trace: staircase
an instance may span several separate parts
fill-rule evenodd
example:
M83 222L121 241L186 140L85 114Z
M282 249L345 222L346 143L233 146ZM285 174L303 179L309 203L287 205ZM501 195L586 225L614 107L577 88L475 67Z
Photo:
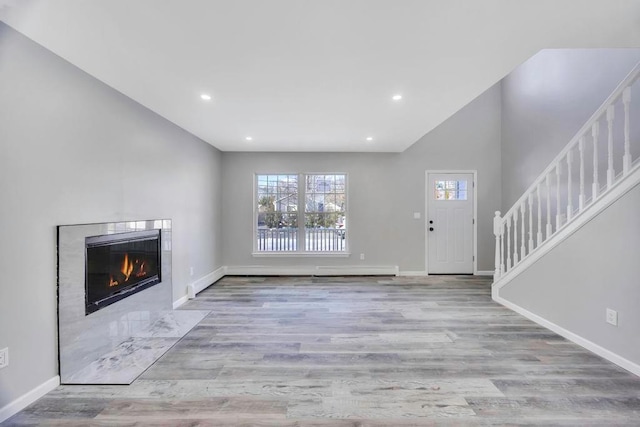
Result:
M640 318L637 308L640 289L637 285L640 273L640 126L640 62L616 89L509 210L503 215L498 211L494 216L495 266L492 296L494 300L583 347L640 376L640 335L636 334ZM620 324L615 309L620 311L622 318ZM615 321L608 318L612 311Z
M600 107L518 200L503 216L498 210L494 216L495 253L495 264L493 290L494 300L499 296L499 290L578 229L640 182L640 62L634 68Z

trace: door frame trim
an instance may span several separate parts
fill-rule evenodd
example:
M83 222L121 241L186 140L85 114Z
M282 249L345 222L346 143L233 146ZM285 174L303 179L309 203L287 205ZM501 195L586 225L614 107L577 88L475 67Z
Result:
M477 176L477 170L425 170L425 189L424 193L425 197L425 210L424 221L425 243L425 271L426 275L429 275L429 243L428 230L429 198L427 192L429 188L429 174L473 174L473 195L474 199L473 204L473 217L474 221L473 226L473 241L472 245L473 253L473 274L478 276L477 263L477 227L478 223L477 212L477 205L478 201L477 196L478 181Z

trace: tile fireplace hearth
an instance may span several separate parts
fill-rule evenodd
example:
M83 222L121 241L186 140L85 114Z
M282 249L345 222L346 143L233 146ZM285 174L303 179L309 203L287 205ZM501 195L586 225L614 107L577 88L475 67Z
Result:
M160 357L205 316L208 311L172 309L171 244L171 220L147 220L124 222L58 226L58 323L60 374L62 384L129 384Z

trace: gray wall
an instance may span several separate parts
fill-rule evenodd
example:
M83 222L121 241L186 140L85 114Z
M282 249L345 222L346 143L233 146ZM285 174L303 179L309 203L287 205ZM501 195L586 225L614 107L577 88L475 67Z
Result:
M635 363L640 365L640 336L638 329L640 322L640 312L637 307L640 297L638 253L640 255L640 223L637 218L640 205L640 184L624 196L500 290L500 296L552 322ZM605 311L607 307L618 311L619 326L615 327L605 323Z
M317 153L223 153L223 219L224 263L229 266L342 265L398 265L402 271L425 271L425 170L478 169L478 270L493 270L493 245L492 222L493 212L500 207L500 88L497 84L401 154ZM253 188L254 173L273 173L278 172L348 172L349 207L350 258L252 258ZM413 212L422 212L421 220L413 219ZM359 253L365 253L366 260L360 261Z
M63 224L158 218L173 219L173 299L186 294L186 284L222 265L220 240L221 156L219 151L91 77L0 22L0 273L0 348L9 347L10 366L0 371L0 408L57 374L56 311L56 225ZM193 278L188 274L191 266L196 270Z
M565 146L640 59L640 49L559 49L555 50L543 50L523 64L502 80L502 211L506 212Z

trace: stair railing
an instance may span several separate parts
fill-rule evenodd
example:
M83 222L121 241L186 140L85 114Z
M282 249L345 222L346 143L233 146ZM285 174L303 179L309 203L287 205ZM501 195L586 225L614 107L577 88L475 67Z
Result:
M507 277L514 268L584 212L590 208L619 182L640 166L640 102L631 103L632 91L635 99L640 98L640 64L639 62L613 92L503 217L499 211L495 212L494 222L495 248L495 261L494 282ZM632 117L636 119L634 128L630 127Z

